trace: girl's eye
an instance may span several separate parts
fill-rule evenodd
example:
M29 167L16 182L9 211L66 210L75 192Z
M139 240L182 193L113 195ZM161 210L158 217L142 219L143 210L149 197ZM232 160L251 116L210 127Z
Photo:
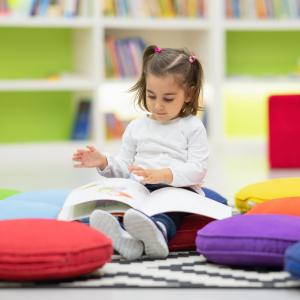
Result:
M167 102L171 102L175 99L171 98L164 98L164 101Z
M155 99L156 97L152 95L151 95L146 96L150 99Z

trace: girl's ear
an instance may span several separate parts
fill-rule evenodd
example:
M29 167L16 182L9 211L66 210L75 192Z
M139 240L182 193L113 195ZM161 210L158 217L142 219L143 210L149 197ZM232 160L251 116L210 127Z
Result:
M185 103L186 103L190 102L193 95L195 91L195 88L197 87L193 86L191 87L186 90L186 94L185 96L186 98Z

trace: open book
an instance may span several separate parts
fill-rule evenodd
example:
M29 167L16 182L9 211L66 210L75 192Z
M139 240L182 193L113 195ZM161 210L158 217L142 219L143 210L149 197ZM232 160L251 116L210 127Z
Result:
M231 209L230 207L196 193L184 189L171 187L165 187L150 193L144 185L132 179L114 178L107 178L103 177L102 179L77 188L70 192L58 217L59 220L79 220L90 216L93 210L98 209L104 210L116 215L122 215L129 208L135 208L150 216L161 213L172 212L185 212L198 214L210 217L216 219L223 219L231 216Z

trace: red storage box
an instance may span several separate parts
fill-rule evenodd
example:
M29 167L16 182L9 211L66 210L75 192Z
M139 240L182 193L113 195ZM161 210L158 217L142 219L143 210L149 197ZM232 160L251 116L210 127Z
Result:
M269 115L269 138L268 142L269 158L269 163L271 168L300 168L300 95L274 95L269 97L268 105Z

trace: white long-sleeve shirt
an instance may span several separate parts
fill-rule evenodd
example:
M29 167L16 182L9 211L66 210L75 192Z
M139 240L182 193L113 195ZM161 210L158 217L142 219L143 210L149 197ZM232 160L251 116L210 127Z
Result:
M103 170L98 169L99 173L106 177L118 177L127 178L131 176L128 170L128 165L135 165L140 167L152 169L165 168L170 168L172 172L173 178L171 185L177 187L189 186L198 190L201 185L206 173L209 153L206 131L200 119L194 116L190 116L183 118L177 118L164 123L154 120L147 116L131 121L125 131L123 136L121 148L119 154L115 156L107 154L108 166Z

